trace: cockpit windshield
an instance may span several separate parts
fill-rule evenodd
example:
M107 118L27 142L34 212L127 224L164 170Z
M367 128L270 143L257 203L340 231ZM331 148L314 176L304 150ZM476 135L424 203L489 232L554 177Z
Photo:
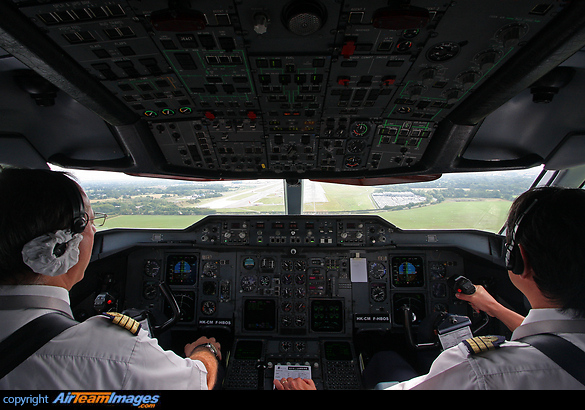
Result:
M351 214L378 215L402 229L477 229L497 233L502 226L513 199L530 187L542 168L536 167L529 170L481 173L446 174L434 181L391 185L362 186L302 180L302 197L302 215ZM74 172L90 198L94 211L109 214L103 229L120 228L151 228L184 229L208 215L272 214L279 215L287 213L287 203L293 198L285 194L287 182L279 179L199 182L143 178L99 172Z

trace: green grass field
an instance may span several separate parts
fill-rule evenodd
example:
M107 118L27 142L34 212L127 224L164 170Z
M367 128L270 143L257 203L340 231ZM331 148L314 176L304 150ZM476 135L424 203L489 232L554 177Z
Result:
M494 232L499 232L506 219L511 202L502 200L484 200L479 201L445 202L439 204L404 210L388 212L380 211L378 214L397 226L404 229L476 229Z
M475 229L498 232L505 221L511 202L502 200L482 200L480 201L447 201L439 204L398 211L380 211L367 212L367 214L376 214L381 216L402 229ZM108 218L103 229L123 227L183 229L203 218L201 215L130 215ZM352 195L352 189L347 189L343 201L346 206L359 202L370 201L369 196L364 195L358 196ZM317 210L320 214L329 211L338 211L340 204L330 202L328 206L320 206Z
M374 187L367 187L337 184L323 183L322 186L325 192L329 202L315 204L315 211L320 212L343 211L353 209L357 210L374 209L375 207L370 195L374 191ZM313 207L309 204L308 208L312 211Z

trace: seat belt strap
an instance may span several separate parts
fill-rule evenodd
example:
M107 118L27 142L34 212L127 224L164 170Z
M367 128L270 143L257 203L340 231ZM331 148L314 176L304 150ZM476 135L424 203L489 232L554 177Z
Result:
M517 340L519 341L530 344L548 357L582 384L585 385L585 352L567 340L554 334L548 333L543 333L524 337Z
M73 319L60 313L48 313L29 322L14 332L0 343L0 380L43 346L66 329L79 323Z

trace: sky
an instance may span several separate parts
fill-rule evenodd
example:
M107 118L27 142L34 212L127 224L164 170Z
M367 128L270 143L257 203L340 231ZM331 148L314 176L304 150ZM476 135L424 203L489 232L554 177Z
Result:
M123 173L116 172L100 171L87 170L65 169L51 164L50 167L53 170L60 171L64 171L73 174L79 181L81 183L97 181L130 181L135 180L139 177L130 176Z

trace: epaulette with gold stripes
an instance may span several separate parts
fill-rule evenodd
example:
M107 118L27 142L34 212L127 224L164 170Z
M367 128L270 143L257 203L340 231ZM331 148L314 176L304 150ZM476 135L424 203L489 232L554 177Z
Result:
M138 321L120 313L114 312L105 312L101 314L110 320L114 324L118 325L129 331L134 335L137 335L141 327L141 325Z
M493 350L499 348L501 344L505 342L505 338L502 336L480 336L467 339L462 342L466 347L469 353L473 355Z

